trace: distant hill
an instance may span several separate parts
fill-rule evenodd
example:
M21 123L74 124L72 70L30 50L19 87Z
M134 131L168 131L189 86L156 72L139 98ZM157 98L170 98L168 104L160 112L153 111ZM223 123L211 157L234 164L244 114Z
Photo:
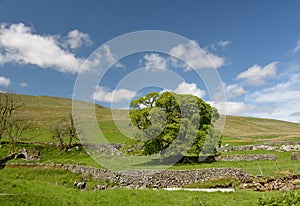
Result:
M223 140L224 143L240 144L247 144L270 141L300 141L300 124L282 121L267 119L233 116L226 116L226 122L223 134L225 136ZM20 112L29 117L34 121L37 127L45 131L49 125L58 119L67 117L72 110L72 101L71 99L56 97L40 96L16 95L17 99L23 103ZM112 120L111 110L97 104L95 108L97 118L101 126L101 128L110 141L115 142L123 142L127 140L126 136L120 133L114 124ZM120 114L119 118L123 118L127 115L123 113L123 117Z

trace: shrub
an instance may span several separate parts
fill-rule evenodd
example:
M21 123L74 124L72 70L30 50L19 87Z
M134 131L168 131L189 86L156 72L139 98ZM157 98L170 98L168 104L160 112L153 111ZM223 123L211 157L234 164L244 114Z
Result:
M295 206L300 205L300 194L297 192L288 192L283 195L278 197L266 198L260 198L258 204L260 206Z

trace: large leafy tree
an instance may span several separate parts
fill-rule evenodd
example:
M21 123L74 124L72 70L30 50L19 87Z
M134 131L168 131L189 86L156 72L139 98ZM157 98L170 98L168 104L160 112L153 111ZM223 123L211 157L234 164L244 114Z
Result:
M132 101L130 105L132 109L129 114L132 124L138 128L140 132L137 135L138 140L144 141L144 153L148 155L159 153L159 152L166 156L173 155L183 155L187 156L204 155L211 155L216 153L216 147L220 142L220 133L214 128L213 123L219 118L219 114L215 108L211 106L201 99L192 95L180 94L176 94L172 92L165 92L161 94L156 92L152 92L143 97Z

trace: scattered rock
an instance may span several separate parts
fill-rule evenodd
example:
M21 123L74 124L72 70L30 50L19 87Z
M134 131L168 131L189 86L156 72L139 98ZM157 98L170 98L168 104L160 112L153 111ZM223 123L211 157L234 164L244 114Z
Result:
M291 158L291 160L300 160L300 152L296 152L298 153L292 153Z

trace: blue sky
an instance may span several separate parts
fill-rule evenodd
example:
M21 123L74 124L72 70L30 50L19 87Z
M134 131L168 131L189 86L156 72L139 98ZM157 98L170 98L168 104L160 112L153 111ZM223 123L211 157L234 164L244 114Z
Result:
M192 93L208 101L218 108L224 114L222 105L226 105L226 114L271 118L300 122L300 63L299 59L300 55L300 2L295 0L285 1L268 0L247 1L237 0L219 1L215 0L183 1L171 0L135 1L131 0L127 1L78 1L0 0L0 90L4 91L8 89L20 94L57 96L71 98L78 73L82 72L80 65L100 46L112 39L130 32L145 30L158 30L171 32L192 40L188 44L172 48L173 53L194 62L198 70L205 69L212 69L210 65L206 64L203 54L209 55L221 78L222 84L226 93L227 101L217 102L209 96L204 83L196 77L195 72L180 62L176 62L166 54L150 52L133 55L124 58L109 71L95 90L93 97L101 104L108 106L119 101L129 101L133 96L140 95L150 90L146 88L137 92L124 87L116 89L116 85L127 75L139 67L152 68L164 68L174 72L184 79L172 88L164 88L181 93ZM188 55L180 52L189 50Z

